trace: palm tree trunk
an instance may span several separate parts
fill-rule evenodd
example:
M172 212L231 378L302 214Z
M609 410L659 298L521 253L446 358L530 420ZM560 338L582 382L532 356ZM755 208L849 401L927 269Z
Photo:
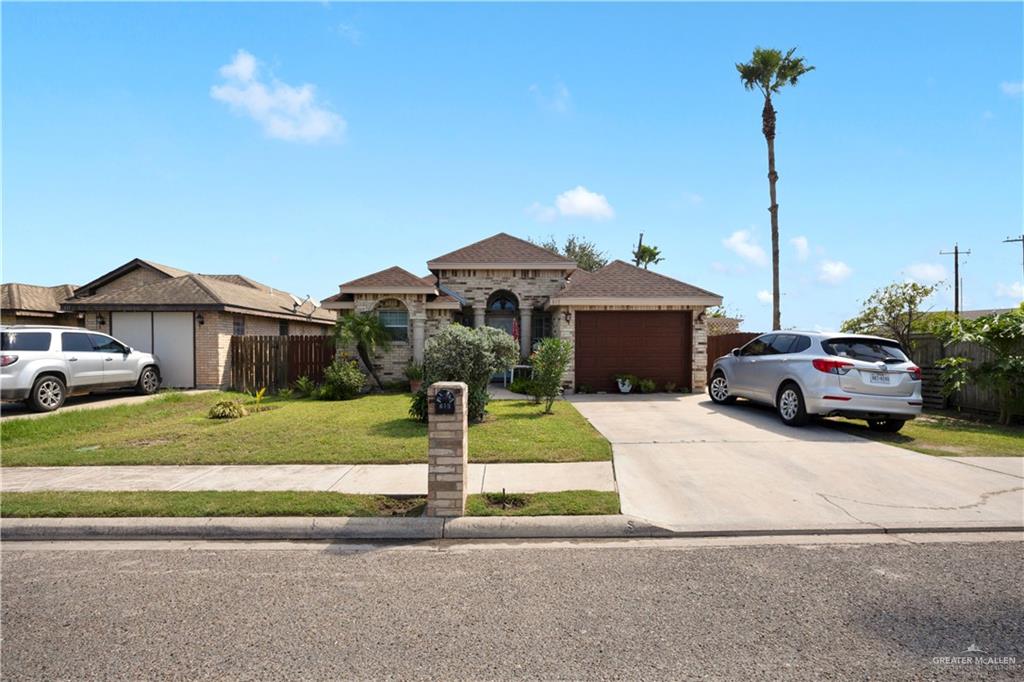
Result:
M371 359L365 347L361 344L357 344L357 352L368 372L374 380L380 390L384 391L384 387L380 378L376 372Z
M762 130L767 142L768 152L768 175L770 191L770 205L769 209L771 220L773 305L773 331L781 328L779 269L779 240L778 209L776 187L778 176L775 169L775 156L774 147L776 115L770 96L766 96L762 116Z

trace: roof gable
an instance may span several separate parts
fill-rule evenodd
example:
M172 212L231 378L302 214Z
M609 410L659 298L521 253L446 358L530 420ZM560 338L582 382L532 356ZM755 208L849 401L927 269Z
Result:
M5 310L15 310L50 313L56 313L60 311L60 303L74 295L75 287L68 284L52 286L45 286L17 283L5 283L0 286L0 306Z
M721 297L717 294L673 278L638 267L620 260L615 260L597 271L585 274L579 271L573 274L569 284L552 299L552 304L564 303L568 299L665 299L692 300L695 304L716 305L721 303ZM716 298L717 302L701 303Z
M503 265L534 268L551 267L559 269L574 268L576 264L571 260L530 242L505 233L500 233L430 260L427 265L431 269L454 266L471 267L481 267Z
M111 282L138 268L145 268L168 278L178 277L189 274L187 271L138 258L134 258L130 261L79 287L84 294Z
M398 266L395 266L352 280L341 285L341 293L396 293L400 292L419 293L435 293L434 285Z

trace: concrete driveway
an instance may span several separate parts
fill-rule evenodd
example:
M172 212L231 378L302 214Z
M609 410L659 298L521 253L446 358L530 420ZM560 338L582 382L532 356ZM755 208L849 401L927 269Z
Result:
M822 425L794 428L783 426L772 410L747 403L717 407L704 395L583 395L570 397L575 407L613 443L615 471L623 512L675 530L748 531L926 528L1024 527L1024 459L1010 458L994 467L986 457L977 461L935 457L859 438Z

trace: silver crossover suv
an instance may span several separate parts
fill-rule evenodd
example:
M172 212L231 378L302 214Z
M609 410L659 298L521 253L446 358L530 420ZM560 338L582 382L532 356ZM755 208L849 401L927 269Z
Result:
M77 327L13 325L0 327L0 400L25 400L34 410L43 412L57 410L68 395L134 387L139 394L151 394L158 390L160 383L159 363L154 355L134 350L110 336Z
M762 335L715 361L708 389L712 401L719 404L730 403L741 397L774 406L785 425L802 426L815 416L841 416L866 420L872 430L898 432L905 422L918 416L922 409L922 392L921 372L896 341L864 335L780 331Z

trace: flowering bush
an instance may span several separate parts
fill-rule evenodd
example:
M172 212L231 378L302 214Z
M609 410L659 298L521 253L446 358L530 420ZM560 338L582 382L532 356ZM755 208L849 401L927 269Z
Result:
M425 351L423 370L423 385L413 398L410 415L425 422L427 418L426 388L431 384L440 381L461 381L468 385L468 418L473 421L482 421L488 400L487 387L491 378L496 372L509 370L518 359L518 348L514 338L501 330L486 327L480 328L469 328L454 324L447 327L428 341Z
M363 388L366 378L356 361L343 358L337 358L324 371L324 384L317 389L316 398L323 400L347 400L355 397Z

